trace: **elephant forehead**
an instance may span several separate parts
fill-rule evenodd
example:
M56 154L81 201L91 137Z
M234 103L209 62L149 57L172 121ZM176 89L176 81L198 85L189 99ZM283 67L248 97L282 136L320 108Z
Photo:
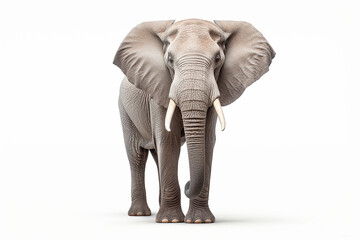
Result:
M177 35L173 41L172 40L173 49L177 49L178 53L183 52L183 53L188 52L198 52L202 53L206 55L209 51L217 45L212 38L210 34L209 29L205 26L192 24L190 25L186 25L178 29Z
M210 32L208 27L203 25L195 24L186 24L188 25L183 25L179 27L178 31L177 38L190 38L207 39L211 40L210 36Z

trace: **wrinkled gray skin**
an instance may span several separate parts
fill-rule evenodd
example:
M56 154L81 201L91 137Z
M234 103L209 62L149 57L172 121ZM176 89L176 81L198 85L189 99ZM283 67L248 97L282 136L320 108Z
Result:
M233 21L218 21L214 23L202 20L192 19L177 22L169 21L145 22L134 28L123 41L114 59L114 64L120 67L126 76L121 84L119 105L125 143L131 169L132 204L128 212L130 216L152 215L146 200L144 181L145 166L149 150L155 160L158 168L160 187L160 208L156 217L156 222L172 222L203 223L214 222L215 218L208 206L209 189L213 151L215 143L216 112L212 104L218 97L223 106L231 103L237 99L247 87L267 72L272 59L276 54L262 35L248 23ZM180 205L181 193L177 176L180 148L186 139L190 169L190 180L185 187L185 193L190 199L189 209L185 217ZM170 98L177 104L170 126L172 131L165 130L165 118Z

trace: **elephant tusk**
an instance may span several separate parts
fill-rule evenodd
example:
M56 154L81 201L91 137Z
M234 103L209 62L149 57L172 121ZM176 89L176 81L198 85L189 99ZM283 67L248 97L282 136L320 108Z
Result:
M176 104L171 98L169 104L166 114L165 121L165 126L166 130L170 132L171 131L170 126L172 118L174 112L176 107Z
M221 105L218 97L213 103L215 109L217 113L221 126L221 130L224 131L226 125L224 116Z

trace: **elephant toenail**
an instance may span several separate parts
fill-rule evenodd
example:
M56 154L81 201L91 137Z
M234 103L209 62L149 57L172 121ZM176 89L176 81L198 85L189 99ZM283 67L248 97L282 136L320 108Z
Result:
M137 216L142 216L144 214L141 212L137 212Z
M180 221L178 219L174 219L170 222L174 223L178 223Z
M201 223L203 222L199 219L198 219L194 222L197 223Z
M162 223L168 223L170 221L168 219L164 219L163 218Z
M192 222L191 219L187 219L186 222L187 223L191 223Z
M135 216L135 213L132 212L128 214L131 216Z
M206 219L205 222L206 223L210 223L213 222L209 219Z
M150 212L146 212L145 214L146 216L150 216L152 214Z

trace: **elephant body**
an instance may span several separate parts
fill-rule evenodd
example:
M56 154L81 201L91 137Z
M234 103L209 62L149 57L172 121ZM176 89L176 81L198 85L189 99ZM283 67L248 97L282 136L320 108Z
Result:
M159 198L160 208L156 217L156 222L210 223L216 220L210 210L208 203L212 157L216 138L215 129L218 115L223 130L226 125L220 102L226 105L236 100L248 86L258 79L266 72L275 53L262 35L248 23L232 21L219 21L215 24L204 20L191 19L178 22L170 21L146 22L139 25L132 30L121 44L113 62L122 69L126 76L123 80L120 89L119 106L126 149L131 169L131 190L132 204L128 212L130 216L152 215L146 200L146 192L144 182L144 172L149 150L158 167L160 194ZM190 180L185 187L185 194L190 200L189 209L185 217L180 204L181 194L177 173L181 145L187 141L190 170Z

